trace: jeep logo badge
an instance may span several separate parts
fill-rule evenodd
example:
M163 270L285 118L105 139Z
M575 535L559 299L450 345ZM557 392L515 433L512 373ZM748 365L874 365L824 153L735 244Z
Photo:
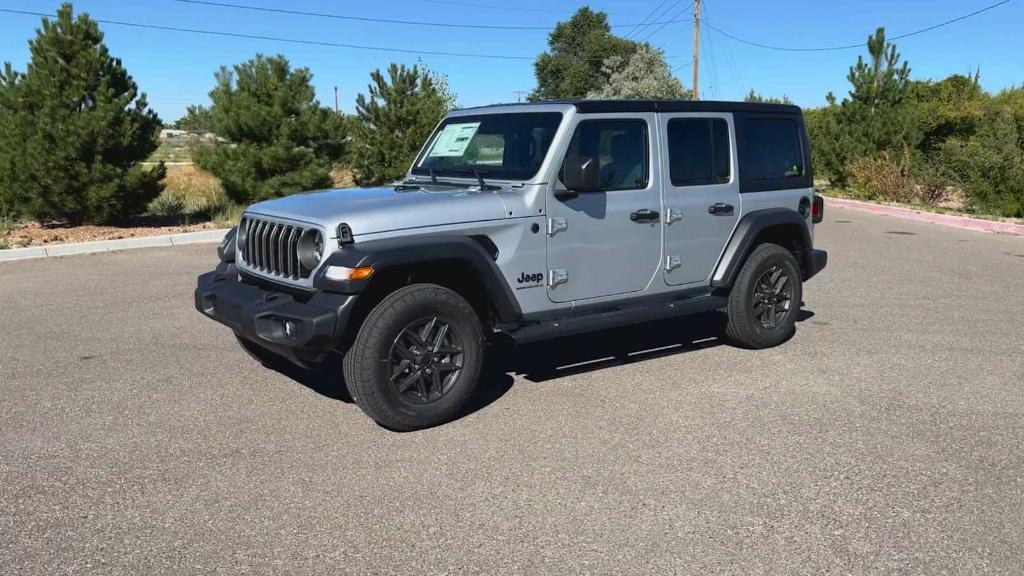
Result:
M531 283L538 283L542 281L544 277L543 273L536 273L528 274L524 272L517 280L518 284Z

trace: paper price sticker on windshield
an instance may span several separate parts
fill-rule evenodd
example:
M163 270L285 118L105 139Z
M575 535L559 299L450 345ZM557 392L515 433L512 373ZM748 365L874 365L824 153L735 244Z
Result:
M480 121L470 123L453 123L446 125L438 136L428 155L430 157L459 157L463 156L470 142L476 133L480 125Z

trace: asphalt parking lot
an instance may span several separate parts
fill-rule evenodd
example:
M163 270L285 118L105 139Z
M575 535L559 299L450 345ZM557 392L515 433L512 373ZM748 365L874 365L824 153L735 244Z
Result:
M473 411L450 425L402 435L379 428L346 399L339 377L282 373L263 369L239 349L228 331L192 309L194 278L214 264L214 246L148 250L0 264L0 572L8 574L304 573L401 574L465 573L1021 574L1024 562L1024 241L833 209L818 230L817 244L831 251L829 268L805 286L805 311L795 339L776 349L752 353L720 344L721 324L712 316L666 322L498 352Z

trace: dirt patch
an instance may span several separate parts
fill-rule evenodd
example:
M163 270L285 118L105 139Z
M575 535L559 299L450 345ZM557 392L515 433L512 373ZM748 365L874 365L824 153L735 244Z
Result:
M133 220L122 226L98 226L94 225L74 226L63 223L51 223L21 222L5 233L0 233L0 246L6 244L9 248L132 238L208 230L217 228L216 223L209 221L196 223L184 222L180 218L166 217L143 217Z

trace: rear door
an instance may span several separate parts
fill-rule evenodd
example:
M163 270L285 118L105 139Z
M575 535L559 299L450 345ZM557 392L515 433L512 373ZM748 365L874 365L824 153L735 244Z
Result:
M739 184L736 175L736 149L732 115L725 113L679 113L662 115L662 140L666 145L663 160L665 217L664 234L665 251L664 274L665 282L670 285L697 285L707 283L736 225L740 210Z
M547 286L550 299L555 302L566 302L642 291L648 287L658 271L661 258L660 185L659 170L653 169L657 161L657 121L654 113L578 114L574 120L572 140L560 152L561 158L584 156L598 160L602 185L601 191L581 193L576 198L560 199L555 194L565 188L556 176L549 186L547 202L548 220L547 256L548 264Z

